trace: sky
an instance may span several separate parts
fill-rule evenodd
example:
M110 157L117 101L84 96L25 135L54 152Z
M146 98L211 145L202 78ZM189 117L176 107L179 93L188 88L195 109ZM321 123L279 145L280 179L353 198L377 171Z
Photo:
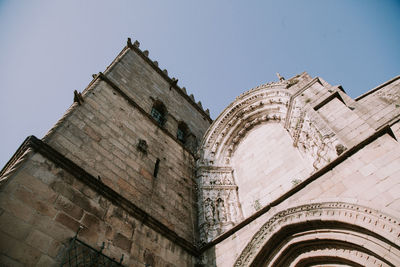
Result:
M213 119L241 93L263 83L277 81L276 72L287 78L306 71L313 77L320 76L332 85L342 85L348 94L353 98L400 74L400 0L327 0L237 1L146 0L80 1L76 0L22 1L0 0L0 168L2 168L27 136L32 135L41 138L57 121L73 102L73 90L82 91L92 79L91 75L104 70L125 46L128 37L140 41L142 50L149 50L151 59L159 62L160 68L167 69L170 76L178 78L180 87L185 86L205 108L209 108Z

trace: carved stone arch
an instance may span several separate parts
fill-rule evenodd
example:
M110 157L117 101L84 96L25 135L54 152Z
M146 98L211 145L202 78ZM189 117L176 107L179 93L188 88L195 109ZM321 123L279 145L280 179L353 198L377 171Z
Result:
M197 179L199 186L199 221L201 242L209 242L219 234L224 232L236 224L243 220L243 213L239 199L237 183L235 176L235 171L232 167L230 160L230 156L235 152L236 147L241 141L253 128L266 123L280 123L283 130L287 109L291 94L286 88L286 82L280 82L257 87L239 96L233 103L229 105L213 123L205 135L199 151L199 159L197 163ZM205 211L204 200L209 197L214 202L214 206L219 208L218 214L224 211L225 215L218 215L214 224L206 221L205 216L201 216ZM218 201L219 195L222 201Z
M335 147L342 142L309 104L301 99L301 92L293 92L287 89L288 82L284 80L279 82L262 85L248 91L241 95L222 112L206 132L199 149L197 165L197 180L199 187L198 195L199 203L199 221L201 236L208 236L207 240L201 242L208 242L216 237L205 233L210 229L202 229L212 224L205 222L202 215L205 197L210 195L212 201L216 202L215 192L233 192L236 196L236 205L234 209L231 203L224 202L228 220L223 229L220 222L215 223L211 232L220 234L291 189L293 185L300 182L314 171L329 163L336 155ZM255 157L254 162L249 157ZM223 177L229 176L228 181ZM247 159L241 163L242 158ZM257 170L257 172L247 170Z
M268 220L254 235L237 259L234 266L307 266L311 264L326 264L334 262L338 264L349 264L353 266L400 266L400 243L399 239L400 233L399 219L369 208L360 205L338 202L324 202L293 207L277 213Z
M210 127L206 133L200 148L201 152L200 165L229 165L225 160L229 154L233 151L236 146L249 130L256 125L270 121L280 121L284 124L286 117L287 110L291 94L285 88L285 83L275 83L258 87L240 96L222 112Z

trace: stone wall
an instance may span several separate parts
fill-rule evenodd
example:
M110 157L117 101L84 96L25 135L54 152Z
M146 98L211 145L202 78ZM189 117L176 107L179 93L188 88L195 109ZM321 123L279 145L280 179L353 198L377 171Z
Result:
M79 106L76 102L67 113L45 137L45 141L58 151L96 177L99 176L103 182L159 220L178 234L191 242L195 241L194 229L196 222L194 183L194 165L193 150L187 149L176 137L178 121L182 120L188 124L190 132L194 133L197 139L203 134L209 123L208 119L174 89L169 88L168 82L139 56L139 52L126 48L106 72L98 76L83 93L84 102ZM168 111L165 127L160 127L150 115L152 98L162 100ZM144 152L138 146L141 139L145 141L147 148ZM158 174L154 177L157 162ZM167 204L164 199L170 200Z
M193 166L194 162L193 155L182 147L177 141L168 136L144 114L134 107L104 81L97 81L84 95L85 102L80 106L75 106L61 124L48 135L45 139L48 144L80 166L95 177L99 176L103 182L128 199L154 216L180 235L189 240L194 241L194 201ZM147 152L142 152L138 147L139 139L145 140L147 145ZM157 178L153 175L157 159L160 160ZM169 199L169 203L165 203L165 199Z
M78 238L95 248L100 249L102 242L105 242L104 254L119 261L124 254L123 265L128 266L143 266L147 263L153 266L193 266L194 258L182 248L136 218L128 211L110 199L90 187L64 169L58 167L51 161L36 153L27 160L9 180L0 193L1 210L0 214L0 255L1 266L47 266L58 265L63 258L69 241L76 233L81 225L83 229L79 232Z
M192 266L197 252L195 246L197 239L197 214L194 170L197 144L211 122L209 115L170 78L147 57L148 53L141 50L129 43L104 73L99 73L82 93L75 92L74 103L40 142L31 137L16 153L11 162L2 170L0 211L1 215L0 221L4 229L2 247L3 262L10 262L10 266L29 263L41 265L59 262L68 239L74 235L80 225L84 227L79 236L92 247L99 248L102 242L107 243L103 253L119 259L123 253L128 266L138 266L146 263L157 266ZM161 101L166 107L165 125L160 126L151 114L154 101ZM12 164L20 161L21 154L32 148L31 140L38 154L26 160L25 165L16 167ZM186 143L177 138L177 128L181 121L188 126ZM34 238L43 239L43 248L34 246ZM20 225L19 231L11 231L13 224ZM45 159L41 157L43 150L49 151ZM24 250L33 251L25 255Z
M398 237L400 229L396 221L400 216L400 201L398 194L400 187L398 179L400 172L400 145L388 134L384 134L349 157L337 166L326 172L294 194L290 195L287 199L268 209L260 216L256 218L209 249L204 255L205 265L228 266L233 266L235 262L243 252L246 246L251 247L254 251L252 256L255 257L254 253L258 253L262 246L257 240L258 233L264 224L280 212L304 205L309 205L323 203L331 203L342 207L343 211L322 213L317 218L321 221L338 221L344 216L344 221L350 224L354 224L356 220L360 219L359 225L365 224L366 229L386 237L396 245L381 250L381 255L388 255L391 249L395 256L396 248L399 244ZM346 211L345 207L355 206L359 205L355 210L368 210L370 214L377 213L371 219L362 215L358 215L353 211ZM308 212L310 219L305 215L294 216L300 220L311 221L311 214L322 211L316 206L313 212ZM281 223L298 223L292 218L285 220L280 220ZM277 226L277 230L283 226ZM318 238L323 238L321 234ZM247 266L244 262L242 266Z
M243 104L246 97L250 98L259 91L258 95L262 95L262 87L266 94L257 101L268 102L268 93L280 85L264 85L251 90L237 98L222 114L237 114L236 105L244 111L242 127L237 130L246 129L246 133L241 135L228 163L224 168L231 168L236 180L238 195L245 217L231 228L221 231L204 245L203 263L207 266L246 266L252 262L259 264L276 260L280 262L303 261L306 254L315 258L324 257L322 251L339 255L333 241L342 242L344 237L350 245L348 253L363 254L358 248L363 243L372 250L363 255L364 259L369 258L370 262L363 261L359 258L349 257L355 264L399 264L398 254L400 250L397 239L400 229L396 223L399 219L400 205L398 194L400 188L397 179L400 169L399 145L396 139L399 135L399 114L396 104L400 97L395 95L399 88L397 79L388 82L362 97L354 100L348 97L340 86L332 86L320 78L312 78L304 73L287 81L281 81L280 84L288 89L290 97L286 112L280 112L284 124L267 121L260 125L247 127L255 120L255 116L245 116L265 109L263 105ZM215 141L221 147L213 154L213 146L206 145L209 140L224 140L226 133L234 132L230 124L223 123L220 116L210 128L202 144L204 161L215 155L210 165L220 164L221 160L226 158L226 154L219 152L229 147L229 143L224 141ZM277 244L291 238L283 236L294 229L293 236L307 230L307 222L312 216L326 216L309 225L315 225L315 236L285 244ZM332 221L332 228L326 236L326 245L310 244L310 251L302 251L300 242L314 242L325 235L317 227L324 228L323 224L317 225L320 220ZM341 224L355 224L365 227L357 232L341 232L337 237L334 233ZM300 244L296 250L271 252L262 251L263 246L271 247L292 246ZM372 243L374 232L388 239L376 248ZM368 240L349 242L356 235L370 236ZM389 258L387 263L384 258L372 256L375 251L380 251ZM280 182L275 183L273 175L261 177L264 173L279 173L276 177ZM256 210L254 197L264 196L266 201L258 201ZM383 99L381 95L389 95L393 98L390 103ZM289 187L290 177L301 178ZM202 171L199 182L206 180L206 172ZM374 215L370 218L364 213L357 214L358 209ZM281 235L279 239L272 239L274 234ZM290 163L278 164L286 158ZM268 189L276 184L276 189L267 191ZM333 207L341 207L334 211L329 211ZM364 218L362 222L354 223L360 218ZM283 217L293 212L297 214ZM311 211L301 213L302 209ZM286 135L290 138L285 142ZM205 168L200 165L200 171ZM307 166L312 166L307 172ZM328 210L324 211L325 204ZM379 219L385 218L385 222Z
M313 169L306 159L303 159L300 153L292 145L293 142L289 134L284 129L281 123L272 122L262 125L256 126L240 144L232 158L232 164L238 187L238 192L244 217L248 217L275 199L298 183L310 174Z
M192 98L186 95L186 90L179 87L172 81L163 77L167 71L162 75L156 71L158 67L150 63L148 56L143 57L143 53L136 48L128 49L121 54L116 63L112 64L104 73L114 83L119 87L145 111L150 113L153 103L157 100L162 102L167 107L167 118L165 127L172 135L176 136L176 132L178 127L178 123L182 121L188 125L190 132L194 134L198 142L200 142L205 130L207 129L211 121L208 114L202 111L202 106L194 102L194 97Z

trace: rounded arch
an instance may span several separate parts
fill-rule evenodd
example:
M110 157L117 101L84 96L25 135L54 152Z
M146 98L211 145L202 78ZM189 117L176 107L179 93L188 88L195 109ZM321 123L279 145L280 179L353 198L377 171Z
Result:
M252 89L241 95L222 112L209 128L204 137L200 147L200 165L229 165L229 160L230 156L236 147L245 136L247 132L257 125L271 121L281 122L284 124L291 94L286 88L286 81L275 83L269 83Z
M399 239L400 233L399 220L381 212L359 205L340 202L323 202L293 207L277 213L263 225L247 245L235 262L235 266L307 266L318 264L322 265L334 262L338 264L345 264L353 266L400 266L400 243Z

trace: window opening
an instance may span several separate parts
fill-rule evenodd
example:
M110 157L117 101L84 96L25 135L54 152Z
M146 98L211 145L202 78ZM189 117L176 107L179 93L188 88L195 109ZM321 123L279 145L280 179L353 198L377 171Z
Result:
M187 138L188 131L188 127L187 126L184 122L180 122L178 126L177 135L177 139L183 143L185 143Z
M155 164L153 176L156 178L157 178L157 176L159 168L160 159L158 157Z
M160 101L156 101L153 106L151 111L151 115L156 121L159 125L159 126L163 126L166 120L166 109L164 104Z

